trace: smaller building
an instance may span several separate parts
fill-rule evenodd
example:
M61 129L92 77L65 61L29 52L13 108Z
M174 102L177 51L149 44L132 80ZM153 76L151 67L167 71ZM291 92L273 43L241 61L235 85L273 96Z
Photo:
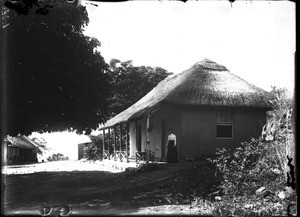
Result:
M8 136L4 139L3 144L3 161L4 165L20 164L37 162L37 153L38 145L27 137L22 135L21 136L13 137Z

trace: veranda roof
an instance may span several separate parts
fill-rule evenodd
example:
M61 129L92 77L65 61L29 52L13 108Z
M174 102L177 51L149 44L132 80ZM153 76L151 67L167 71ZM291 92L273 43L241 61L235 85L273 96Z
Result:
M205 59L196 63L189 69L180 73L171 75L162 81L145 96L133 105L106 122L102 129L110 127L122 122L126 122L131 119L137 118L150 113L162 104L167 102L182 105L195 105L218 106L232 106L253 107L270 108L271 106L269 101L272 97L271 94L266 91L251 84L227 70L224 66L218 64L208 59Z

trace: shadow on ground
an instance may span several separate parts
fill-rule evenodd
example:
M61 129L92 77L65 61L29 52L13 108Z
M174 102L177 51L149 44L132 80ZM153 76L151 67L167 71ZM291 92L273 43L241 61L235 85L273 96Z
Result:
M93 215L135 213L144 208L157 206L162 207L161 213L166 213L166 205L170 205L170 209L174 210L174 205L184 205L189 206L194 197L206 197L218 188L218 181L214 175L214 167L209 162L203 161L192 163L162 164L157 166L157 170L149 172L131 173L125 172L115 173L100 171L83 171L61 172L42 172L29 174L11 175L6 175L3 177L6 185L4 196L4 210L6 214L39 215L52 209L53 213L67 212L71 210L72 215Z

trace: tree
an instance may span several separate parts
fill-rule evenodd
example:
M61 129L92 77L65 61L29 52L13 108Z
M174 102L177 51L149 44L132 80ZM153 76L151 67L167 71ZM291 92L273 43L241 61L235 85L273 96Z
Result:
M47 147L47 143L44 138L42 138L32 137L34 138L30 139L38 145L37 149L37 153L40 155L42 155L51 148Z
M144 96L150 91L161 81L169 75L173 74L162 68L158 67L153 68L149 66L133 66L131 61L127 61L123 62L117 59L111 59L109 66L109 73L111 77L112 96L110 99L110 103L109 110L112 116L119 113L132 105Z
M72 128L80 132L86 131L87 135L93 129L97 128L99 124L105 122L107 114L109 91L109 75L107 74L108 66L101 55L96 49L100 44L99 40L83 35L83 29L89 22L87 11L83 6L76 6L65 1L53 1L49 0L28 6L24 12L15 11L11 5L4 9L4 21L2 25L2 31L4 38L4 66L3 79L4 88L3 101L5 106L4 111L5 133L12 135L19 133L24 134L29 134L34 131L42 132L61 131Z

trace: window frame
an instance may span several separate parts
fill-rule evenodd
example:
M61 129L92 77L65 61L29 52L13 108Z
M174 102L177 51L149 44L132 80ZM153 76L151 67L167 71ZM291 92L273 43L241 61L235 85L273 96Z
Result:
M234 139L234 112L225 110L221 110L216 112L216 139ZM226 137L222 136L223 137L218 137L218 126L231 126L231 136ZM218 116L221 116L222 118L222 114L224 118L224 116L228 116L229 114L230 120L228 121L220 121L218 120Z

